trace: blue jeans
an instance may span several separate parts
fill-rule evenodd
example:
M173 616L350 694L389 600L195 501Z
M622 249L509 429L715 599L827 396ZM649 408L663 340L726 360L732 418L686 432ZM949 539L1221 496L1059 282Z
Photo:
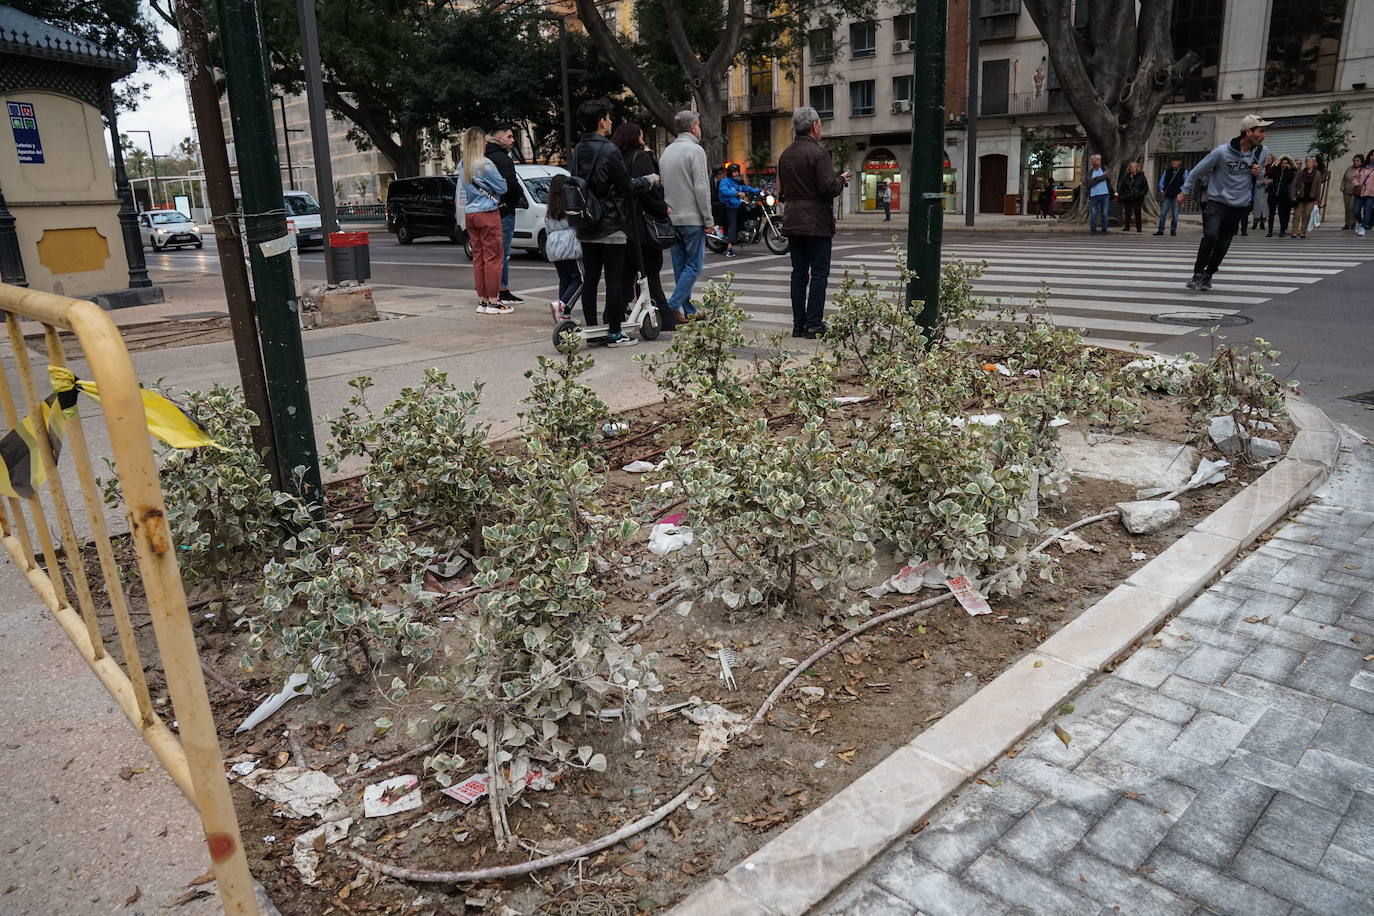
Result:
M1163 232L1166 221L1166 217L1172 215L1171 232L1176 231L1180 212L1180 205L1176 197L1165 198L1161 201L1158 231Z
M515 224L515 214L501 217L503 251L502 268L500 287L503 291L509 289L509 263Z
M1363 226L1367 232L1374 224L1374 196L1355 197L1355 221L1357 226Z
M675 284L674 290L668 301L668 306L671 311L687 314L696 313L696 308L689 303L693 287L703 268L705 247L705 226L674 226L678 241L670 248Z
M830 268L833 238L824 236L795 236L789 236L792 269L790 288L794 331L818 329L824 324L824 306Z
M1103 194L1090 197L1090 231L1095 231L1099 229L1104 232L1108 230L1108 214L1111 195Z

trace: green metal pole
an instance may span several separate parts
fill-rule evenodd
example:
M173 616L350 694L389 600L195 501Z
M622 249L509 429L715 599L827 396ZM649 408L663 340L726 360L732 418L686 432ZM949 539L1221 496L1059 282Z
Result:
M218 16L239 172L246 238L254 284L257 317L280 476L287 488L312 501L322 501L321 477L293 278L271 97L257 0L218 0Z
M929 331L937 325L939 312L940 251L942 239L946 40L946 0L930 0L921 4L917 12L912 127L912 182L908 227L908 268L914 275L909 283L907 299L913 310L921 303L915 321Z

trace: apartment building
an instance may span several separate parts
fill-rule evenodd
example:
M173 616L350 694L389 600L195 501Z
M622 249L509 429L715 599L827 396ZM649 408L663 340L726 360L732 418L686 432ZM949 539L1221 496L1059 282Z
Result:
M798 70L774 58L754 61L742 60L728 72L724 86L727 102L725 130L727 160L739 162L749 172L751 181L768 184L775 179L777 158L792 141L791 116L794 109L803 104Z
M893 210L905 210L908 203L903 193L904 178L910 173L916 15L893 2L879 2L872 19L839 23L838 28L818 27L808 30L801 69L805 100L821 114L824 132L831 146L852 150L848 165L857 177L846 193L845 212L877 210L877 192L884 184L891 189ZM944 185L946 211L957 211L962 205L964 183L961 178L966 113L968 0L948 0L947 12L945 168Z
M1304 156L1314 136L1316 114L1333 100L1344 100L1353 116L1350 127L1352 152L1374 148L1374 4L1367 0L1176 0L1173 33L1176 54L1196 51L1202 64L1179 85L1162 113L1176 112L1185 117L1181 153L1186 165L1196 162L1209 150L1237 133L1240 118L1253 112L1273 121L1267 144L1279 155ZM1072 187L1080 181L1084 136L1059 87L1046 44L1019 0L972 0L981 3L977 201L980 212L1024 212L1032 190L1027 182L1023 129L1049 130L1061 139L1054 181ZM1158 126L1148 156L1147 172L1158 174ZM1082 22L1089 5L1080 1L1076 14Z

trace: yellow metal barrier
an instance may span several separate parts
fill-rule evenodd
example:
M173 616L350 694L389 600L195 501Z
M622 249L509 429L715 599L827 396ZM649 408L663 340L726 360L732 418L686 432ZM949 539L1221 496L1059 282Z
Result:
M256 916L258 910L224 767L166 515L135 371L121 336L110 317L91 302L0 284L0 312L4 317L25 409L20 410L5 371L0 366L0 402L5 428L16 429L25 415L41 416L40 405L49 384L44 371L42 392L35 386L33 368L21 328L21 319L41 323L50 366L66 366L58 329L70 331L77 340L101 395L100 402L162 665L177 722L176 734L165 725L153 708L79 415L68 421L63 460L74 468L89 517L90 533L117 632L122 661L105 651L82 543L78 540L63 482L46 435L34 436L48 479L31 499L7 498L0 503L0 541L84 658L200 815L225 913ZM54 541L50 519L55 522L61 543ZM41 554L34 554L34 533ZM66 582L75 593L75 609Z

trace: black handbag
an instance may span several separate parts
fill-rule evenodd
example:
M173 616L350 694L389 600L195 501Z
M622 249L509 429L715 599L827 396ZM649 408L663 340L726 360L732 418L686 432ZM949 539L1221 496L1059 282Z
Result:
M645 245L651 245L656 246L660 249L668 249L678 242L678 237L674 228L669 219L656 217L644 212L642 218L644 230L643 240Z

